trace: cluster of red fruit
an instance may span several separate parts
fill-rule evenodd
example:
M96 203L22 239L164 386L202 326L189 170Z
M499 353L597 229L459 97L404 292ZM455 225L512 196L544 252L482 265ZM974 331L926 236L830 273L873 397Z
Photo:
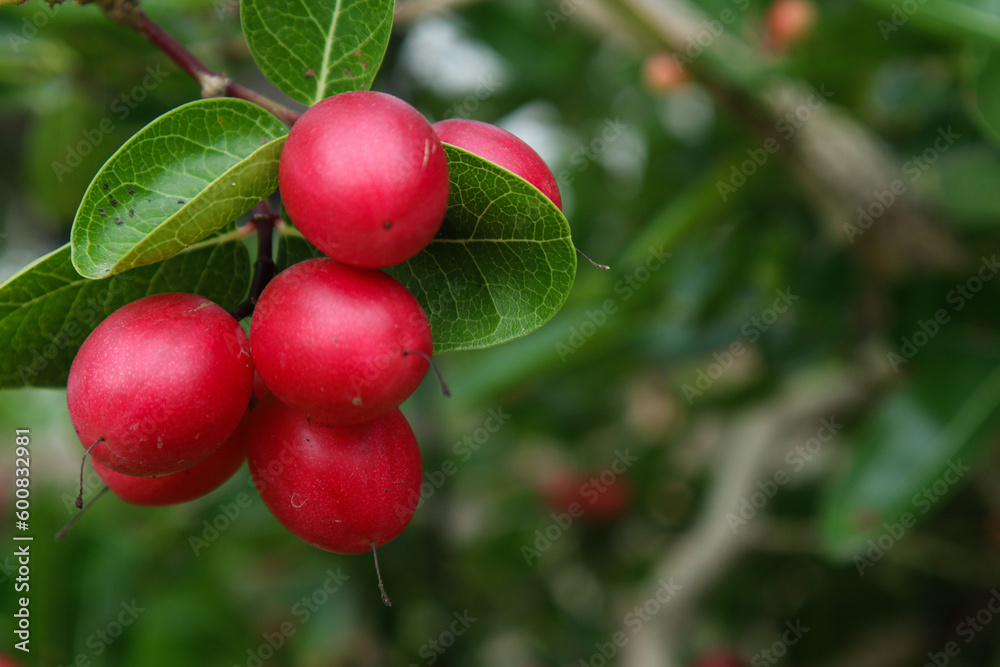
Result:
M441 141L464 148L523 177L560 206L559 193L550 170L536 153L515 136L489 124L455 119L431 126L414 108L389 94L354 92L333 96L308 109L293 126L279 162L279 184L283 205L303 236L329 257L304 261L278 274L258 295L248 337L233 316L200 295L173 293L146 296L115 311L92 332L79 351L69 373L67 400L72 423L100 478L119 498L139 505L166 505L194 499L223 484L246 459L260 495L276 518L297 536L318 547L340 553L362 553L396 538L411 520L423 471L415 436L397 407L411 395L427 372L433 348L430 324L417 299L402 285L379 269L413 258L435 237L445 216L449 197L448 163Z

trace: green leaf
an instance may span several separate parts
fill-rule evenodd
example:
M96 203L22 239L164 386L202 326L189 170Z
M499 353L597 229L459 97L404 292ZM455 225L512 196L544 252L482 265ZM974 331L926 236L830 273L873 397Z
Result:
M316 3L305 0L244 0L241 4L241 22L252 56L265 76L292 98L310 106L329 96L343 92L369 89L382 61L391 31L394 7L394 0L324 0Z
M100 280L81 278L71 263L70 246L66 245L36 261L0 285L0 388L31 386L42 387L64 387L74 355L91 331L107 316L125 304L150 294L168 292L199 293L231 311L245 296L251 273L248 253L243 243L232 234L209 239L155 266L142 267Z
M426 249L408 262L386 269L416 296L430 317L436 352L485 348L519 338L542 326L560 309L568 295L575 276L577 259L567 220L552 202L526 181L488 161L456 147L445 145L449 166L451 190L447 215L437 236Z
M165 259L227 225L277 188L277 166L287 129L278 119L253 104L238 99L222 98L196 101L174 109L146 126L129 140L105 164L88 187L74 221L71 238L73 266L86 278L101 278Z
M278 235L275 256L275 267L277 272L283 271L293 265L306 260L326 256L302 237L298 231L291 227L287 226Z
M985 450L992 446L1000 420L1000 362L996 354L983 355L968 352L968 348L955 346L941 354L929 348L922 349L910 364L922 362L917 381L888 395L857 431L855 453L845 473L837 479L824 503L822 524L824 541L831 554L842 557L854 553L870 539L876 538L887 531L886 525L898 524L909 514L912 524L939 507L940 501L968 477L964 466L971 466Z

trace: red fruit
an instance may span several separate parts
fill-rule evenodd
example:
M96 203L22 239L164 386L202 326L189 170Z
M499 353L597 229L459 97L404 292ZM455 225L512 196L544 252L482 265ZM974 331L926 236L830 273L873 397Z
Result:
M255 370L253 378L252 392L253 396L259 401L270 392L270 391L266 384L260 376L258 372Z
M401 263L421 251L437 233L447 209L449 187L447 160L437 135L419 112L398 98L380 92L346 92L326 99L311 107L297 120L288 137L279 162L279 182L282 201L291 219L308 240L333 259L359 267L376 268Z
M469 119L452 119L436 122L432 127L442 142L453 145L473 153L510 171L532 184L561 209L561 198L556 181L551 171L542 158L530 146L513 134L494 125Z
M325 425L276 400L273 395L266 397L252 413L248 452L249 467L260 495L274 516L296 536L319 548L342 554L362 553L381 546L398 536L408 524L416 508L422 476L420 455L414 435L402 413L396 409L371 421L353 425Z
M812 32L817 20L817 11L815 5L809 0L775 0L768 9L766 17L769 47L777 53L785 53L795 44Z
M624 514L631 502L631 487L620 474L609 478L608 471L598 471L591 475L560 471L543 482L542 491L552 509L557 512L579 515L581 519L596 522L605 522L612 521Z
M659 52L651 55L645 60L643 68L643 79L646 86L654 92L665 93L675 90L688 81L689 77L686 71L675 57L665 52Z
M248 338L234 318L213 302L193 294L168 293L149 296L126 305L110 315L87 338L71 365L67 388L67 402L72 423L83 446L88 449L100 436L104 439L91 450L91 458L115 472L145 477L182 471L209 457L234 430L247 410L253 377Z
M233 475L246 458L247 416L236 429L221 445L218 450L194 466L176 473L157 477L138 477L126 475L110 470L96 461L91 461L95 472L114 494L123 501L139 506L163 506L187 502L203 496L219 487Z
M0 667L22 667L21 663L20 663L13 658L5 655L0 655Z
M746 667L746 664L739 655L734 652L725 650L718 650L702 655L695 664L695 667Z
M275 397L325 423L359 423L393 410L414 392L430 365L418 352L431 356L434 347L429 322L418 301L397 281L378 270L352 268L323 257L299 263L278 274L267 286L256 304L250 335L254 365Z

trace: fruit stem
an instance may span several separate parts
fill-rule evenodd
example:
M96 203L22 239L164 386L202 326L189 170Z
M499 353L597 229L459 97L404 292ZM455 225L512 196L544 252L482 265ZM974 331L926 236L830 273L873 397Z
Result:
M271 113L291 127L301 114L269 98L232 81L224 74L215 72L209 68L159 25L150 19L134 0L99 0L98 4L106 16L114 22L136 31L157 47L198 83L204 98L225 96L243 99L257 105Z
M381 598L386 607L391 607L392 605L391 601L386 593L380 571L377 554L377 549L376 551L374 540L370 540L375 566Z
M263 200L255 206L251 213L250 222L256 227L258 246L258 250L249 295L247 299L230 313L238 321L250 316L253 312L257 301L266 286L275 275L275 264L273 258L273 232L276 222L280 220L280 215L273 211L267 201Z
M60 541L65 538L69 531L75 523L86 510L81 508L79 512L77 513L59 530L55 536L55 541ZM93 504L109 490L109 487L104 486L96 495L92 500L91 503L87 505L87 509L93 506Z
M411 350L403 349L403 354L407 355L412 353L417 354L425 359L433 370L437 378L442 394L447 397L451 397L451 392L447 386L440 371L431 357L431 356L420 350Z
M574 246L577 253L598 269L605 270L610 270L610 266L602 264L596 262L578 248Z
M79 481L79 492L74 505L79 509L83 509L83 481L85 465L88 456L93 448L97 446L101 442L106 439L103 435L98 437L92 445L88 447L83 456L81 461Z

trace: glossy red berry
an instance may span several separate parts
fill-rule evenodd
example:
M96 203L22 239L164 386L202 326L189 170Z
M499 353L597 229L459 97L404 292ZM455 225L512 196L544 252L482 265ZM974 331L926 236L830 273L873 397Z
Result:
M95 472L114 494L123 501L139 506L163 506L183 503L203 496L219 487L233 475L246 458L247 416L238 427L220 446L215 452L202 461L187 469L176 473L155 477L138 477L121 474L107 468L96 461L91 461Z
M353 268L323 257L299 263L278 274L266 287L256 305L250 335L254 363L265 384L278 399L322 422L359 424L394 409L413 393L430 366L418 351L430 357L434 348L429 323L418 301L398 281L378 270Z
M90 452L94 460L115 472L137 476L166 475L184 470L207 458L237 426L248 407L253 379L249 340L235 319L219 306L194 294L169 293L149 296L126 305L109 316L90 334L77 354L70 370L67 388L68 412L81 443L87 448L100 439Z
M447 209L449 186L447 160L438 137L423 116L410 105L393 96L378 92L360 91L339 94L317 103L298 119L289 134L279 162L279 182L282 201L290 217L305 238L330 257L353 266L375 268L401 263L421 251L437 233Z
M467 119L450 119L434 123L433 128L442 142L453 145L473 153L510 171L532 184L561 209L562 203L557 183L550 169L541 157L529 145L513 134L499 127L483 122Z
M363 553L383 545L398 536L408 524L416 508L422 476L420 455L414 435L402 413L396 410L370 421L353 425L325 425L269 396L252 413L248 452L249 467L259 493L272 514L291 532L308 543L329 551L345 554Z

